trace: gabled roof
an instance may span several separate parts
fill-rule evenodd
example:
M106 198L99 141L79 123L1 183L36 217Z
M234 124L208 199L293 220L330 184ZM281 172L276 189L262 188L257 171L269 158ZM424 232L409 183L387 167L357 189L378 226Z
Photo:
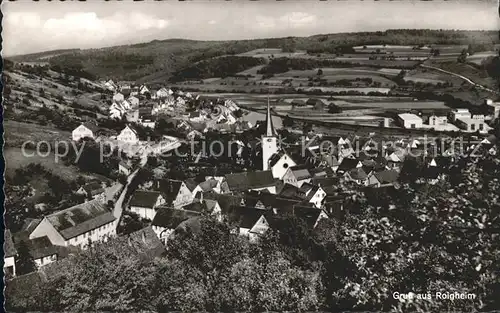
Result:
M337 170L348 171L349 171L357 167L359 161L357 159L345 158L344 158L340 164Z
M356 180L363 180L367 178L367 173L361 168L355 168L345 173L348 175L353 179Z
M279 196L282 197L296 199L304 199L306 195L306 192L293 185L286 183L282 186L282 187L279 193Z
M236 206L240 205L243 198L242 197L228 194L209 193L209 194L204 195L204 199L206 200L210 199L218 202L222 212L226 214L229 213L232 206Z
M208 208L205 202L206 201L200 202L201 201L196 201L182 207L182 209L195 212L202 213L208 213Z
M122 131L122 132L127 128L128 128L136 135L138 135L137 130L132 126L128 124L126 126Z
M161 195L159 192L153 191L137 190L133 195L130 202L130 206L140 207L153 209L157 201L159 196Z
M90 130L94 133L98 132L99 131L99 127L93 123L89 122L85 122L81 124Z
M199 212L185 210L181 209L177 209L166 207L160 207L157 211L155 216L152 222L152 226L163 227L169 229L175 229L180 224L184 221L188 220L189 218L201 216Z
M228 217L229 222L241 228L252 229L258 221L264 214L265 210L257 209L249 207L243 207L239 206L237 207L233 207L231 212Z
M41 237L32 239L29 239L29 234L20 234L19 236L15 235L14 238L15 243L18 247L23 240L25 242L33 259L39 259L44 257L53 255L58 254L56 247L51 243L50 239L46 236Z
M6 229L5 228L4 235L4 257L11 257L17 255L17 251L14 244L10 230Z
M373 174L381 184L390 183L397 181L399 174L400 173L395 170L383 170L385 171L376 172Z
M268 170L268 171L243 172L239 173L229 174L226 175L226 181L230 190L234 192L235 191L245 191L250 189L270 187L276 185L277 180L272 176L272 171Z
M104 189L101 184L97 182L92 182L94 183L90 183L83 186L82 187L85 191L86 193L91 195L92 196L103 193L104 191Z
M161 241L153 230L151 226L147 227L129 234L128 236L128 243L139 251L143 252L148 256L152 258L162 256L165 251L165 247Z
M217 187L218 183L217 180L213 179L210 179L203 182L198 185L202 190L203 192L207 192L212 190Z
M52 214L45 217L60 234L67 240L92 230L101 226L112 222L116 219L111 211L108 210L100 200L92 200L66 209Z
M19 232L24 232L30 234L38 225L41 221L41 219L26 218Z
M306 197L305 200L310 201L314 196L320 188L319 186L313 186L313 188L308 191L310 192L308 192Z
M184 181L184 182L187 187L190 191L193 191L198 185L198 183L192 178L190 178Z
M312 178L312 176L308 169L306 168L297 167L295 166L296 167L291 167L290 169L297 180L298 181L307 179Z

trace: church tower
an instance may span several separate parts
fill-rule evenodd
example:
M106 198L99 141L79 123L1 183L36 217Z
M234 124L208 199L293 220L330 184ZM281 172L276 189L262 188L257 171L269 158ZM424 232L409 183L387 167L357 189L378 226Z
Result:
M262 165L263 170L269 170L269 162L271 158L274 154L278 152L278 139L277 134L273 126L271 112L270 108L269 95L268 97L267 109L266 118L266 133L262 137L261 145L262 149L262 155L263 167Z

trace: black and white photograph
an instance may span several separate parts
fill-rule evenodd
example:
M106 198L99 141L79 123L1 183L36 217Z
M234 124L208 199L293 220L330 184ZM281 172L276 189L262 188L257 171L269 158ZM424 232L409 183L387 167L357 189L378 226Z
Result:
M362 312L498 312L500 308L500 8L498 0L399 0L184 1L3 1L2 6L2 112L4 176L4 308L6 312Z

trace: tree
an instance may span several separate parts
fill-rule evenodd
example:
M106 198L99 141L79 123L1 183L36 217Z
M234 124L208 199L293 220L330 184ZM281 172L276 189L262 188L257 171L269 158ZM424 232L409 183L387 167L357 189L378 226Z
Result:
M23 240L18 243L17 250L18 254L16 258L15 257L16 274L21 275L28 274L26 273L34 272L37 268L28 246L26 242Z
M287 114L283 119L283 126L288 127L292 127L294 124L294 122L292 118L290 118Z
M319 76L323 75L323 70L322 69L318 69L317 74Z
M340 113L343 111L338 106L333 103L330 103L328 106L328 113L334 114L338 113Z

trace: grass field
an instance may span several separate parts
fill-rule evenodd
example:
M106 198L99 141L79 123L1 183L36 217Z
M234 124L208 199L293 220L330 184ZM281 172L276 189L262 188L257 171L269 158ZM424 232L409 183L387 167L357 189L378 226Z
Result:
M4 137L5 142L10 146L20 146L24 142L30 140L36 143L42 141L47 141L51 143L64 140L66 141L71 140L71 133L66 131L57 130L52 127L20 122L9 120L4 120L4 128L5 132Z

